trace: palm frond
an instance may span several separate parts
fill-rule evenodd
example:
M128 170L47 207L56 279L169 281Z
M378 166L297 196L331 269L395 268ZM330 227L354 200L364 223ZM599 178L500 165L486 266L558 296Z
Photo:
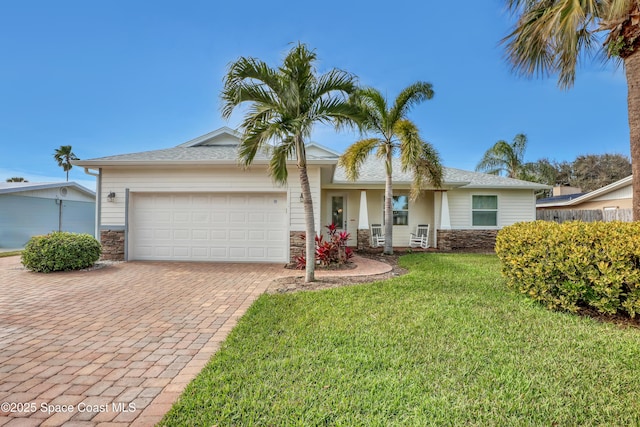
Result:
M358 141L347 148L347 150L339 157L338 165L344 168L349 180L354 181L358 179L360 172L360 168L370 154L381 142L379 138L371 138Z
M426 100L432 99L434 95L433 87L430 83L419 81L409 86L402 90L395 100L394 104L389 113L389 118L390 122L395 122L404 118L409 111L416 105Z
M388 131L388 112L387 101L380 91L374 88L363 88L357 92L357 99L365 117L364 127L376 132L385 133Z
M596 34L603 15L606 2L599 0L535 0L523 1L511 0L506 3L512 11L521 14L518 22L512 32L501 41L506 47L507 57L515 72L527 76L544 76L557 73L560 87L567 88L573 85L578 58L583 53L587 54L600 48Z
M414 174L414 178L412 183L410 196L412 200L416 200L427 182L431 183L435 188L441 188L443 181L443 170L441 160L439 154L431 144L423 141L421 158L413 166Z
M509 154L512 150L511 146L504 140L500 140L485 152L482 158L476 167L476 171L484 172L490 174L498 175L502 172L507 170L510 154Z
M235 62L229 65L227 73L224 79L224 85L221 96L223 102L222 109L222 114L225 119L229 118L235 108L242 103L268 99L272 102L277 101L272 97L279 92L281 84L276 71L263 62L257 59L249 57L241 57Z
M292 156L294 149L294 144L287 140L285 143L275 146L272 151L269 164L269 173L276 183L280 185L284 185L287 183L288 175L287 162Z

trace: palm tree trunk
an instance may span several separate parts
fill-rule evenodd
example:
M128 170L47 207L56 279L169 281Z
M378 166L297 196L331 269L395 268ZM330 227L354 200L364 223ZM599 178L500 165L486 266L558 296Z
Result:
M630 151L632 164L633 210L633 221L640 221L640 49L636 51L624 59L625 68L628 88L628 118L630 133Z
M393 218L392 201L393 197L392 180L392 150L388 148L386 155L386 168L385 191L385 209L384 213L385 219L385 235L384 254L391 255L393 254L393 241L392 243L393 235Z
M306 233L305 248L306 263L305 272L305 282L313 282L315 279L315 225L314 220L312 196L306 166L299 166L299 169L301 188L303 196L303 202L305 221L305 229Z

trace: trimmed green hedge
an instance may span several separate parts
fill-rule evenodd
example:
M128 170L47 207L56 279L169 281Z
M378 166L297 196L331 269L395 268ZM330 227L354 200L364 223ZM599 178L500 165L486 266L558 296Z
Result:
M525 223L518 223L503 229L498 233L495 250L502 262L502 271L510 286L551 308L576 312L582 308L592 308L601 313L612 314L621 312L633 317L640 312L640 223L606 222L567 222L560 224L552 222L537 221Z
M47 235L35 236L30 239L22 253L22 264L31 271L41 272L66 271L87 268L93 265L99 258L101 254L101 245L94 237L88 234L81 234L65 232L53 232Z

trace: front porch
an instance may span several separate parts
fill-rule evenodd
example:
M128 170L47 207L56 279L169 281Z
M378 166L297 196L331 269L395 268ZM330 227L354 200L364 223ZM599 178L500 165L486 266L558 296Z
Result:
M417 200L411 202L408 188L394 189L394 206L393 247L400 250L409 248L410 233L415 233L418 224L430 224L429 241L429 250L437 249L443 251L461 250L482 251L493 251L497 229L452 229L448 194L446 190L425 190ZM377 250L372 244L370 230L372 224L384 224L384 190L380 189L330 189L322 191L321 215L321 227L334 223L341 229L350 233L349 245L358 250ZM412 249L421 251L420 247Z

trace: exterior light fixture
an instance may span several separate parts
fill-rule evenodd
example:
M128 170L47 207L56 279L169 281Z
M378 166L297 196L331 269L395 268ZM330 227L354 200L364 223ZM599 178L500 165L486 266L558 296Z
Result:
M304 201L304 197L303 193L300 193L299 199L300 203L303 203Z
M107 201L110 202L114 202L116 197L116 196L115 192L111 191L107 196Z

